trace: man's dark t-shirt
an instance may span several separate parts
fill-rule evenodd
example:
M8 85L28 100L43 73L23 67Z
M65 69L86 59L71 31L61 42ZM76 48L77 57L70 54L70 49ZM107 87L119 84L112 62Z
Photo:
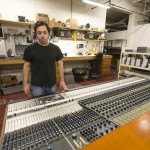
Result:
M48 46L42 46L36 42L27 47L25 50L23 58L24 60L31 63L31 85L40 86L51 86L55 84L56 84L56 67L55 63L63 58L62 52L61 51L59 47L51 43L50 42Z

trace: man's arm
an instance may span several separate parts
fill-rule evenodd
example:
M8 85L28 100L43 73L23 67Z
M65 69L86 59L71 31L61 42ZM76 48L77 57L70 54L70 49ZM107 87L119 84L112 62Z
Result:
M26 95L31 96L30 87L29 81L30 67L30 62L25 61L23 68L23 84L24 88L23 86L25 94L28 94Z
M63 62L64 61L60 60L58 62L58 70L60 79L59 83L60 81L60 88L63 88L64 90L68 90L68 88L64 81L64 75Z

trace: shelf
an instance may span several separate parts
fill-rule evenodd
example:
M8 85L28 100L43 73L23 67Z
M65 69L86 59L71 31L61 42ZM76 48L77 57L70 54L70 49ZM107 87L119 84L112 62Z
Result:
M54 27L50 26L52 29L59 29L57 28L62 29L70 30L77 31L90 32L94 32L102 34L104 32L90 30L84 29L73 28L65 27L53 26Z
M96 41L94 42L98 41L96 42L103 41L108 41L106 39L94 40L88 39L84 39L87 41Z
M28 26L34 26L34 23L24 22L15 21L5 20L0 20L0 24L6 24L13 25ZM100 33L101 34L105 32L103 32L97 31L84 29L72 28L66 27L54 26L50 26L50 28L55 29L59 29L57 28L62 29L71 30L76 31L91 32Z
M3 24L8 24L15 25L28 26L33 26L35 24L26 22L13 21L5 20L0 20L0 23Z
M81 39L73 40L73 38L69 38L57 37L58 38L61 40L66 40L79 41L94 41L95 42L106 41L106 39L95 40L89 39Z
M140 77L144 77L145 78L150 79L150 76L148 75L143 74L135 72L133 72L125 70L125 73L129 75L135 75Z
M123 52L123 54L129 54L142 55L150 55L150 53L143 53L131 52Z
M5 24L18 25L34 25L34 23L24 22L15 21L5 20L0 19L0 23ZM54 26L50 26L52 29L59 28L61 29L72 30L78 31L89 32L89 31L99 33L101 34L105 32L103 32L97 31L84 29L72 28L66 27Z
M86 39L81 39L73 40L73 38L69 38L57 37L59 40L66 40L79 41L86 41Z
M119 65L122 66L132 68L139 69L146 70L150 71L150 68L147 68L134 66L122 64Z
M65 27L55 26L51 26L52 29L59 29L57 28L61 29L72 30L85 31L91 31L89 30L82 29L74 28Z
M105 48L106 49L110 51L120 51L121 53L121 47L110 47L104 46Z
M123 58L126 57L126 58L128 57L132 58L130 57L134 57L135 60L140 59L142 61L147 57L150 55L150 52L144 53L135 51L129 52L125 52L125 49L122 49L120 60L119 70L118 77L120 73L123 72L125 73L123 74L129 75L133 75L140 76L141 73L142 77L146 77L146 75L142 75L142 73L143 71L148 72L150 71L150 68L146 68L142 66L143 67L140 67L132 65L128 65L124 63L124 64L121 63ZM126 70L128 67L129 70L128 71ZM123 67L127 67L127 68L123 68ZM147 63L149 63L148 61ZM140 72L137 72L138 71Z
M24 64L24 60L21 58L9 58L7 59L0 59L0 66L7 65L13 65L20 64ZM65 57L63 59L64 63L66 61L76 61L85 60L86 61L95 59L95 55L81 56L83 55L79 55L75 56ZM103 56L103 59L104 61L108 59L110 59L113 57L110 55L107 55Z
M107 53L110 55L120 55L120 53Z

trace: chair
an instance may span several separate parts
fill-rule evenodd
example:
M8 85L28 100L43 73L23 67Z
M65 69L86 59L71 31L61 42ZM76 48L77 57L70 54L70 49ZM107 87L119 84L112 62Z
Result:
M104 53L98 53L95 57L95 59L90 61L89 60L90 65L89 78L90 79L99 79L101 75L101 74L100 70L102 66L103 54Z

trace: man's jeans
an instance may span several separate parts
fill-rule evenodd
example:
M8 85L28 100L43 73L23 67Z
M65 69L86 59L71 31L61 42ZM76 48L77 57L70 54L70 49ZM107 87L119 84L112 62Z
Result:
M54 94L56 91L56 85L51 86L49 87L50 86L45 86L43 87L31 85L32 98L33 97L37 97L47 95Z

